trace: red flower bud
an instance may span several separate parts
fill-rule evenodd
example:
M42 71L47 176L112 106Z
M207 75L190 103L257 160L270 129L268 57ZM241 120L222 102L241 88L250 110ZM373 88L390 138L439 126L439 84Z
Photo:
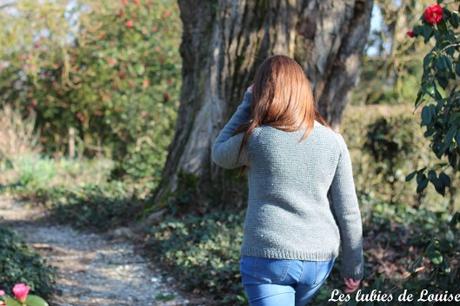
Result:
M424 14L424 18L426 22L432 25L438 24L442 20L443 16L443 8L438 4L433 4L425 9Z
M411 37L411 38L415 37L415 34L413 30L408 31L406 32L407 36Z
M19 302L24 303L28 296L29 292L31 288L27 285L24 283L19 283L14 285L13 290L15 297Z

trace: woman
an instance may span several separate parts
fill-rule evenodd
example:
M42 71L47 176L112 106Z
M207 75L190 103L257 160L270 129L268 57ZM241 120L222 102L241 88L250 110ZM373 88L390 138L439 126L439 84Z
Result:
M342 261L340 272L346 286L345 292L350 293L358 288L363 274L362 222L353 179L352 166L347 146L342 135L330 128L316 110L310 84L301 66L288 56L276 55L266 59L257 70L254 83L246 91L242 102L228 122L220 132L212 146L212 160L219 166L229 169L240 167L248 170L248 182L249 186L248 205L245 217L243 241L241 248L240 269L244 288L251 305L306 305L329 276L341 247Z

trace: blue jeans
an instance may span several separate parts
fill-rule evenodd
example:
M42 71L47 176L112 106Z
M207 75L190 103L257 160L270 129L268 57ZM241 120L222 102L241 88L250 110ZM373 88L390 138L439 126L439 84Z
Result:
M246 295L251 306L305 306L314 296L328 277L336 260L318 261L268 258L242 255L240 259L240 269L242 281Z

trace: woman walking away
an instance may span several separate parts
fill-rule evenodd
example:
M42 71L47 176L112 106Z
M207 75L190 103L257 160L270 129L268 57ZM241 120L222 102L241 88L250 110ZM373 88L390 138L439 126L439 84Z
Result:
M243 240L240 251L240 272L245 292L251 305L268 305L272 306L307 305L329 276L340 250L341 260L340 273L345 283L345 293L357 291L363 276L362 222L354 184L351 161L348 148L342 135L331 128L316 110L310 83L302 68L295 60L283 55L275 55L266 59L257 70L254 82L246 91L242 102L214 141L211 154L213 162L222 167L229 169L241 167L248 170L248 205L245 217Z

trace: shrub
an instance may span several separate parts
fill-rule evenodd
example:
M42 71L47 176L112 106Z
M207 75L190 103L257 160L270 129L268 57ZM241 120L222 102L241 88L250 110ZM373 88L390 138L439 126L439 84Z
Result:
M352 160L356 189L365 196L385 202L404 203L411 206L422 206L434 208L448 204L449 208L460 207L460 202L454 187L444 198L433 188L427 188L422 194L416 194L417 183L413 182L406 182L405 177L415 169L420 168L434 160L434 156L430 154L429 141L423 136L423 132L415 119L415 115L411 114L411 107L406 105L398 106L367 106L363 107L349 106L346 110L341 128L349 148ZM452 176L453 185L458 185L459 175Z
M190 214L183 217L168 217L150 230L151 238L148 242L147 246L155 260L160 260L164 265L169 267L172 273L182 279L182 286L187 290L192 290L197 293L207 293L215 297L221 305L244 305L247 301L241 283L238 264L239 256L239 246L242 241L242 227L244 214L240 212L222 211L208 213L204 216Z
M36 198L47 205L50 209L51 217L58 222L71 225L82 230L87 230L106 231L115 227L128 225L138 219L144 208L144 202L134 197L132 193L124 187L123 182L114 182L97 185L88 184L83 186L70 189L67 187L43 188L36 191Z
M181 61L178 48L181 36L179 13L176 2L171 0L130 2L77 0L70 7L60 2L50 2L43 6L32 1L20 0L15 7L15 15L6 10L0 11L0 24L5 27L4 35L0 34L0 41L14 41L0 52L2 62L0 78L0 105L10 103L18 106L22 113L31 109L37 112L37 127L40 131L42 143L47 154L61 154L72 153L69 148L75 147L76 151L87 157L104 156L118 161L114 175L132 177L134 181L146 178L152 185L158 180L159 170L166 157L166 148L173 136L180 84ZM15 37L23 38L16 41Z
M410 128L413 119L407 116L396 116L388 118L382 117L371 123L365 127L367 131L363 147L364 151L371 156L374 162L374 174L380 178L381 183L386 183L389 187L390 195L387 200L392 204L401 191L397 185L401 183L405 177L402 170L407 162L407 160L410 156L414 156L414 151L417 147L413 145L413 140L415 136L415 129Z
M31 287L32 291L43 297L47 297L51 294L56 277L56 269L48 264L46 260L41 258L37 253L30 249L22 239L14 232L0 226L0 289L8 292L13 285L19 282L27 283Z

